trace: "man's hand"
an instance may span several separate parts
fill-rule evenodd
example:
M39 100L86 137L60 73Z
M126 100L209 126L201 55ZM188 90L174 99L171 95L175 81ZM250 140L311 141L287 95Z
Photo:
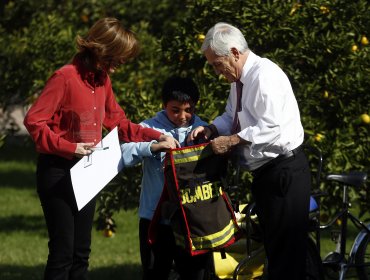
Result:
M235 135L227 136L222 136L218 137L211 141L211 145L212 149L215 154L225 154L229 152L236 146L243 142L247 142L241 139L236 133Z
M187 138L187 142L193 142L194 140L201 139L209 140L210 136L211 136L212 132L208 127L203 126L199 126L190 132Z
M75 156L79 158L81 158L92 153L92 150L89 149L94 146L94 143L92 142L90 143L77 143L77 144L75 152Z
M172 149L176 148L177 147L181 147L179 142L174 138L170 136L162 134L159 139L159 142L164 142L162 141L169 142L165 145L169 144Z

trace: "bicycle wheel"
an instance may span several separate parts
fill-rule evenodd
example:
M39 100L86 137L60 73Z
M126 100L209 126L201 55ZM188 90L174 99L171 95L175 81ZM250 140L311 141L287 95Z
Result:
M357 267L357 271L358 277L359 280L369 280L370 278L370 234L366 234L362 240L355 255L355 261L356 265L365 265Z
M306 265L306 280L323 280L324 278L324 272L320 255L314 242L311 238L308 238L307 250Z
M328 279L335 280L339 279L340 273L340 266L337 264L340 262L341 258L340 254L337 252L330 252L324 259L324 271L325 275Z

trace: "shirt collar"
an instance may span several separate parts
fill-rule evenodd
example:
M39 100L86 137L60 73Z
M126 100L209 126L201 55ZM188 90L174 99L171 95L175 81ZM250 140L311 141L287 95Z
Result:
M247 79L248 72L250 71L253 65L257 59L257 55L255 54L250 50L249 49L249 53L246 61L243 67L241 76L240 81L244 84L246 83Z
M104 71L100 71L96 73L87 68L83 61L79 55L76 55L73 60L73 64L77 66L76 67L81 77L81 79L85 81L92 86L99 86L103 85L107 77L107 73Z

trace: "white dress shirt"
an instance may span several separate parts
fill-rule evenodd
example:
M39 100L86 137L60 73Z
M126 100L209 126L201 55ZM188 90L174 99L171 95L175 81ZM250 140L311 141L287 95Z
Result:
M243 83L242 102L242 109L238 114L241 130L238 135L252 144L238 147L238 153L240 156L240 164L250 170L256 169L280 154L284 154L297 147L302 144L304 136L304 131L300 119L299 109L289 79L279 66L266 58L262 58L249 51L248 58L243 68L240 81ZM217 128L220 135L230 135L236 106L236 83L232 83L225 111L222 115L216 118L213 123Z

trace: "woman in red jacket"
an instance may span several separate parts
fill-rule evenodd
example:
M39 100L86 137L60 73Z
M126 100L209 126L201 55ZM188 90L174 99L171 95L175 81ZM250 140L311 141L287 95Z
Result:
M95 208L95 198L78 212L74 197L70 175L70 168L82 157L92 152L90 148L94 146L101 140L103 127L108 130L118 127L120 140L127 142L136 142L156 140L166 149L175 147L179 144L173 138L163 135L156 131L130 122L126 117L124 112L115 99L109 75L120 65L137 55L139 49L137 40L132 32L124 28L118 20L113 18L105 18L96 22L85 37L77 37L77 43L78 51L73 58L72 62L57 70L47 82L42 92L25 117L24 123L35 143L39 156L37 167L37 189L42 206L49 235L49 254L44 276L44 280L59 279L82 280L87 278L88 262L90 251L92 225Z

